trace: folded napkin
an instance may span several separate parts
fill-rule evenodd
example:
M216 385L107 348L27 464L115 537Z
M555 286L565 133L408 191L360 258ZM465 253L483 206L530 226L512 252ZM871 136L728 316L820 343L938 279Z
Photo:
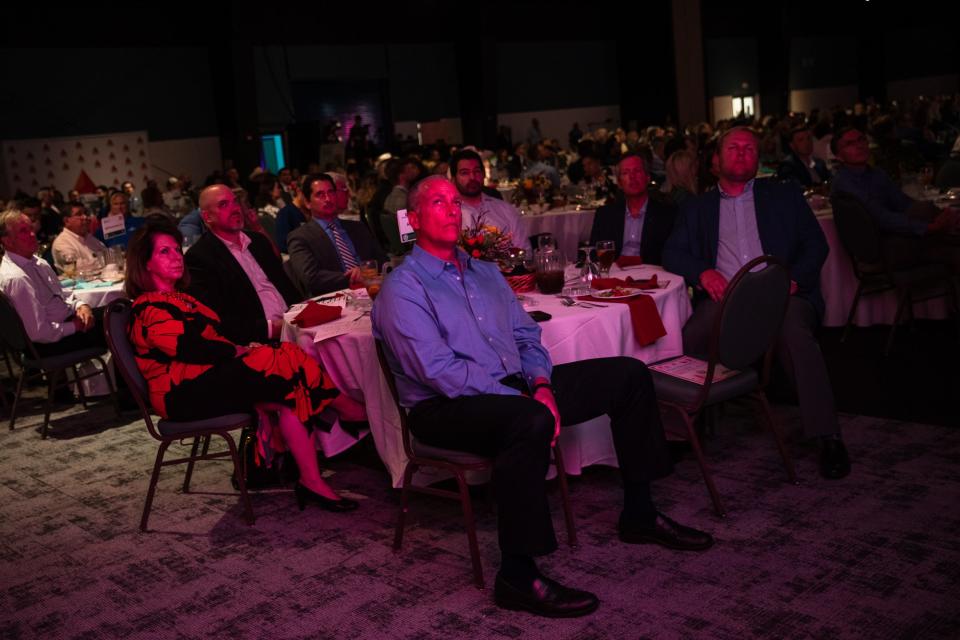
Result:
M613 302L627 304L629 308L634 336L639 346L645 346L653 343L667 334L654 299L647 295L640 295L630 298L619 299L597 298L588 295L578 297L579 300L607 303Z
M334 305L323 305L311 300L307 302L305 308L290 322L299 327L304 328L316 326L336 319L341 317L343 307Z
M641 256L620 256L616 261L617 266L622 269L628 267L635 266L639 266L643 264L643 260Z
M657 274L653 274L649 279L640 279L636 280L629 276L625 279L615 278L601 278L592 280L591 288L604 290L616 287L625 287L645 290L658 288Z

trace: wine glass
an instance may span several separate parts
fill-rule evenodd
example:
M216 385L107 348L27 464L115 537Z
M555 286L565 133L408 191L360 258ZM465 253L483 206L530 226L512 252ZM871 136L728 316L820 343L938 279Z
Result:
M613 263L615 259L615 242L611 240L602 240L597 242L596 249L597 260L599 265L600 274L603 276L608 276Z
M542 233L538 239L538 247L540 251L545 253L549 252L553 252L557 250L558 246L556 239L551 233Z

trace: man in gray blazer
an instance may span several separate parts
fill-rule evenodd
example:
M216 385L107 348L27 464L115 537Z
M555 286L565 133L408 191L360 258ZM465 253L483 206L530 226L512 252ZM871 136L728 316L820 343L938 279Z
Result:
M290 258L286 268L293 281L305 295L314 296L362 284L359 265L362 260L375 259L381 264L386 260L386 256L369 229L360 222L338 219L337 188L334 179L325 174L316 174L308 177L304 182L304 198L313 219L294 230L288 237L288 251Z

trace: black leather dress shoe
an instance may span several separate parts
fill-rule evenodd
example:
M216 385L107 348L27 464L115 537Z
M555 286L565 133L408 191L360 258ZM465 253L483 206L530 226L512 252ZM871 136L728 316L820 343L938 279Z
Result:
M821 476L827 479L840 479L846 477L850 472L851 467L848 453L842 440L835 438L827 438L822 440L819 462L819 468Z
M508 610L521 610L545 617L559 618L584 616L596 610L599 604L598 598L592 593L566 587L544 576L537 577L526 589L517 588L508 582L498 573L495 584L494 597L497 606Z
M656 544L670 549L681 550L701 551L710 548L715 541L710 534L680 524L666 516L658 512L653 526L643 527L631 525L621 522L619 530L619 537L621 541L630 544Z

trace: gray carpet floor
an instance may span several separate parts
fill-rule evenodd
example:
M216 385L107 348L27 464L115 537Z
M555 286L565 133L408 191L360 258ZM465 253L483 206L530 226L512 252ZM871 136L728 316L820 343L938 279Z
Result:
M404 550L394 554L391 544L398 501L384 471L349 454L326 464L330 482L362 502L352 514L330 514L312 506L300 514L288 489L254 494L255 526L246 526L224 462L200 463L190 494L181 494L182 466L163 471L148 533L139 533L138 522L156 446L139 420L118 421L106 405L85 412L71 407L56 414L50 439L39 440L37 408L26 407L15 431L0 430L0 638L458 638L538 638L581 640L597 638L958 638L960 629L960 429L842 415L843 430L854 461L853 474L842 482L826 482L817 476L815 451L792 439L801 485L788 485L771 441L744 416L728 415L706 447L730 514L723 520L714 517L695 461L688 454L653 491L658 504L677 520L712 531L719 542L709 552L693 554L619 543L615 530L620 492L616 471L595 467L571 482L581 547L564 546L562 517L555 490L552 501L561 548L540 563L548 574L598 594L603 603L593 616L571 620L549 620L495 608L491 592L472 587L466 541L456 503L415 495ZM498 557L494 514L480 512L479 536L488 584L492 584ZM775 407L780 424L795 435L798 417L793 407Z

